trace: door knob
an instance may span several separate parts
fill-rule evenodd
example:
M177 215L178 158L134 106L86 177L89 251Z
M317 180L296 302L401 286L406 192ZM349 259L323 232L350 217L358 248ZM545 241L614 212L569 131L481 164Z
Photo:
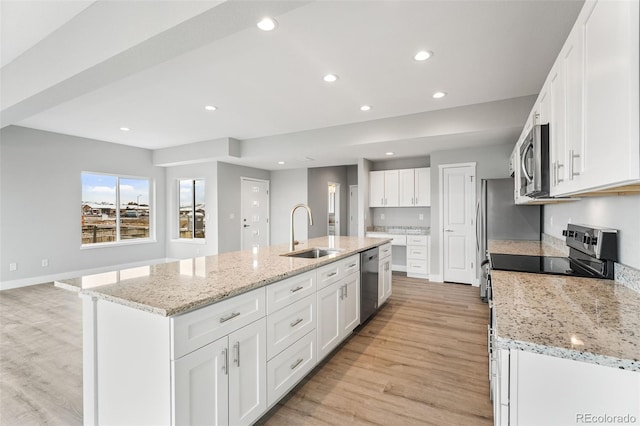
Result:
M246 228L250 227L251 226L247 224L243 224L243 227Z

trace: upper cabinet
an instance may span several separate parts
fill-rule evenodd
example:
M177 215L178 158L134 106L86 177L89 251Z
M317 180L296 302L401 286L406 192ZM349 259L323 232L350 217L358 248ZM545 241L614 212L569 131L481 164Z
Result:
M525 135L533 124L549 124L549 156L550 196L555 197L585 194L593 192L623 192L640 190L640 143L639 120L640 78L639 5L638 1L599 1L587 0L547 78L523 130Z
M419 168L415 169L404 169L398 170L376 171L370 172L370 207L427 207L431 205L430 194L430 168Z
M399 204L399 170L387 170L385 171L374 171L370 172L370 207L397 207Z

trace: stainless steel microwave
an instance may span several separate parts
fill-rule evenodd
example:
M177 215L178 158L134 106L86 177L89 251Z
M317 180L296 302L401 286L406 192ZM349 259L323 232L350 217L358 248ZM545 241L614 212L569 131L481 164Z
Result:
M550 183L549 174L549 124L535 125L525 138L520 148L520 195L536 198L545 197L549 196Z

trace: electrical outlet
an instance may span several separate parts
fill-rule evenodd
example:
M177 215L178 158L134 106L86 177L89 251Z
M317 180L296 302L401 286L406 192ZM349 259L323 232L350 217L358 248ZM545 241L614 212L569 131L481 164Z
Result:
M9 271L12 272L17 270L17 263L13 262L9 264Z
M235 214L233 213L232 212L229 216L229 217L232 221L235 217Z
M419 220L422 220L420 221L424 220L424 215L423 214L419 214Z
M46 259L42 259L41 264L42 267L48 267L49 265L49 260L45 258Z
M198 247L196 250L196 254L200 254L200 250Z

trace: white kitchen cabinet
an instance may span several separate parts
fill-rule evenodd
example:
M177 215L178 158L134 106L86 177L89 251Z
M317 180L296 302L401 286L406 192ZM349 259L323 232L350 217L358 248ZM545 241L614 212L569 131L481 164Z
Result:
M259 418L266 409L266 320L262 318L175 361L173 371L176 389L174 395L174 414L175 424L249 425Z
M397 207L399 204L399 170L387 170L385 171L374 171L370 172L370 197L369 199L370 207Z
M360 324L360 278L359 273L353 273L339 281L318 291L317 296L318 315L317 324L317 339L318 361L328 354Z
M407 277L428 279L429 273L428 261L429 261L428 251L429 243L429 236L423 235L407 235Z
M549 129L549 139L554 143L550 143L549 150L550 176L550 191L554 188L566 181L566 157L565 152L566 148L565 135L565 108L566 104L565 81L563 62L559 57L555 63L547 79L550 102Z
M415 169L400 169L399 172L399 207L413 207L415 204Z
M399 169L399 207L425 207L430 206L431 202L430 197L430 168L418 168L414 169Z
M175 394L173 424L178 425L204 424L211 425L227 425L229 421L229 407L228 403L229 395L228 370L228 338L224 337L201 348L181 358L174 362Z
M286 309L282 309L267 316L267 359L271 359L287 348L303 336L316 328L316 295L313 294L290 305Z
M581 422L577 416L590 414L629 415L640 419L640 373L589 363L513 349L495 349L497 357L496 385L493 390L494 424L523 426L532 425L552 425L588 423L583 416Z
M388 243L380 247L379 252L378 284L378 306L381 306L390 296L392 292L392 267L391 244Z

